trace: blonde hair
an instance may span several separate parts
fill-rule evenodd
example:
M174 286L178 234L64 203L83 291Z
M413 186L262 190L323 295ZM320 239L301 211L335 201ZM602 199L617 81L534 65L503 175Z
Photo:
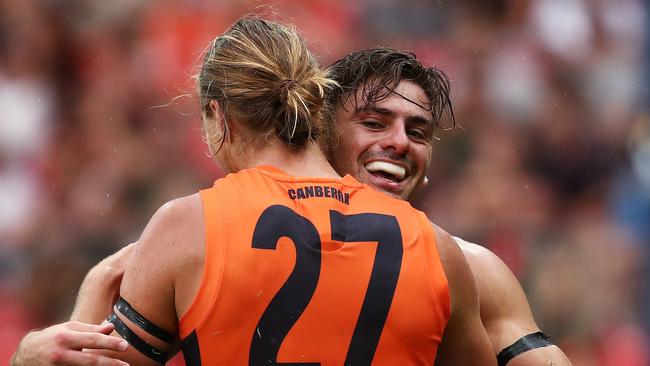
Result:
M198 77L198 89L203 115L204 129L208 143L213 151L218 151L218 144L224 141L225 130L218 134L219 129L210 106L212 100L217 101L227 119L231 116L251 132L250 141L267 141L273 134L292 147L301 148L310 140L315 141L319 133L326 131L325 107L327 92L337 83L327 77L325 71L321 70L294 27L253 16L240 19L223 34L215 39L206 53Z

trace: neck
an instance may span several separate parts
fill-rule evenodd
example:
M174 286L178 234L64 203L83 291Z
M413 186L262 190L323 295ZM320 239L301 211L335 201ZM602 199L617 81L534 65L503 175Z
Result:
M340 177L327 161L325 156L316 143L310 142L301 150L294 150L278 139L273 139L273 141L262 147L249 149L243 153L247 158L242 160L241 169L245 169L263 165L269 165L277 168L292 176L334 177Z

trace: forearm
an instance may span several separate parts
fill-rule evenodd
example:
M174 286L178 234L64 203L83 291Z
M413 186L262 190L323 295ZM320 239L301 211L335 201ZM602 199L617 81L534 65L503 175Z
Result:
M22 342L20 343L18 347L14 354L12 356L9 363L9 366L24 366L25 364L22 359L22 354L21 356L22 350Z
M39 333L45 332L45 330L34 330L25 335L18 346L9 363L10 366L28 366L39 363L44 365L49 359L50 355L45 355L41 361L37 358L43 354L41 350L45 345L33 340L39 338ZM54 339L50 339L48 341L54 341Z
M130 244L114 254L104 259L89 271L84 280L80 288L75 307L71 316L71 320L88 323L97 324L105 320L112 310L113 305L117 299L124 271L125 266L129 259L130 253L133 249L135 244Z
M116 283L115 275L107 272L102 275L95 273L91 270L84 280L80 289L70 320L93 324L97 324L106 319L112 310L112 307L115 301L115 291L110 285Z

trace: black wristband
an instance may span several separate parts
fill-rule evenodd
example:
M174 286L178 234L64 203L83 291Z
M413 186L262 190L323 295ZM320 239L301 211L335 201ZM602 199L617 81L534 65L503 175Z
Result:
M540 331L524 336L508 347L502 350L497 356L498 366L504 366L513 358L521 354L534 349L553 345L549 337Z

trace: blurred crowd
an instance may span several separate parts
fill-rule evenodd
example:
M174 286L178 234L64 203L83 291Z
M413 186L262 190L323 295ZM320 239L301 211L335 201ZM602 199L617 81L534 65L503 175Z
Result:
M567 353L575 365L650 365L650 187L650 0L325 0L277 1L263 11L298 26L324 65L355 49L383 45L414 51L425 63L445 70L451 78L456 125L438 130L428 185L413 203L449 232L492 249L510 266L524 286L538 323ZM68 318L84 273L102 257L137 239L148 219L162 203L208 186L223 174L209 157L201 137L200 116L192 79L204 47L238 17L257 9L261 1L227 0L132 0L96 1L0 0L0 324L0 364L9 358L24 332Z

